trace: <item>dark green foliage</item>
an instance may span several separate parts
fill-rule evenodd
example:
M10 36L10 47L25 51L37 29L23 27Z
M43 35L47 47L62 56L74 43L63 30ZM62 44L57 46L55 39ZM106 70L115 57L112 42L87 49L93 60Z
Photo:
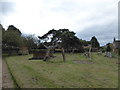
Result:
M13 25L9 25L8 29L6 30L11 31L13 31L17 33L19 34L17 35L21 35L22 34L21 31L14 26Z
M111 52L112 49L111 48L109 42L107 45L106 51Z
M100 50L103 52L107 51L106 50L106 48L104 47L100 47Z
M24 35L23 37L22 35L22 40L24 44L25 47L28 47L29 50L35 48L37 48L37 42L35 41L37 41L34 35Z
M21 44L22 40L22 39L20 35L18 34L16 33L18 32L10 31L6 30L8 31L4 31L4 33L2 35L2 42L4 45L13 46L17 47L22 46L22 42Z
M99 48L99 46L100 46L98 41L96 37L94 35L91 40L91 44L93 48Z
M41 37L38 36L39 40L40 38L41 43L42 41L47 42L49 40L50 40L49 44L50 46L50 44L53 45L60 43L58 44L65 49L69 49L82 48L82 43L77 37L76 35L75 37L75 33L71 31L68 30L70 29L63 29L55 30L53 29L51 30L47 33L45 34ZM50 36L52 37L49 37Z
M89 46L87 45L91 44L91 41L88 41L80 39L80 43L81 41L84 46Z
M18 47L22 46L23 43L22 42L21 34L20 30L15 27L16 26L10 25L6 31L3 27L2 32L2 41L3 45L10 46Z
M34 35L22 35L21 31L14 26L12 25L10 25L6 31L2 26L3 30L2 28L2 42L3 46L2 44L3 47L1 47L5 49L7 47L28 47L28 49L36 48L37 46L37 41Z

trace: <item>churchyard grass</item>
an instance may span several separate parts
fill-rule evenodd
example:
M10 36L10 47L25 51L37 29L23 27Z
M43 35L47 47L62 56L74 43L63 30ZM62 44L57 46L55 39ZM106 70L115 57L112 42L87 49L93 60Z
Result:
M10 71L14 77L14 78L19 86L19 87L24 88L117 88L118 86L118 59L116 58L112 58L104 57L104 55L97 55L97 53L92 53L92 60L91 60L87 58L82 54L81 53L75 54L65 54L66 56L66 62L64 63L62 59L62 55L59 53L53 55L57 56L53 58L52 57L49 61L37 60L27 60L32 57L32 55L14 56L6 57L5 59L10 69Z

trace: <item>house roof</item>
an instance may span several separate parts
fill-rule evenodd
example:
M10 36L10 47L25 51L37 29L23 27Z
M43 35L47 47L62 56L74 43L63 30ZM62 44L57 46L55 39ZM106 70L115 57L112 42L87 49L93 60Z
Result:
M115 48L120 48L120 40L115 40L117 41L113 41L115 42L113 44Z

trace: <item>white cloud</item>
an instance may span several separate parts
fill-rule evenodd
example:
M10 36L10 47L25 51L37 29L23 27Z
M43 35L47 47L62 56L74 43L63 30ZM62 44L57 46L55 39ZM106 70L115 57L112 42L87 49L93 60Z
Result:
M105 1L99 0L4 0L7 2L14 2L15 4L14 9L16 9L12 13L8 15L4 15L2 19L2 23L5 27L11 24L15 25L17 28L21 29L22 32L26 33L30 33L38 35L42 35L48 31L49 30L54 28L55 29L67 28L73 31L77 32L86 30L88 28L93 27L99 25L108 25L106 24L113 22L111 21L117 20L117 8L118 0L103 0Z

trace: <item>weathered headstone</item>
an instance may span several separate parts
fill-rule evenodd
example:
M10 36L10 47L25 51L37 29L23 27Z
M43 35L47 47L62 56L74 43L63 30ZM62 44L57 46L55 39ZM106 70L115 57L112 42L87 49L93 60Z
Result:
M112 56L111 52L106 52L106 56L110 58L112 58Z

